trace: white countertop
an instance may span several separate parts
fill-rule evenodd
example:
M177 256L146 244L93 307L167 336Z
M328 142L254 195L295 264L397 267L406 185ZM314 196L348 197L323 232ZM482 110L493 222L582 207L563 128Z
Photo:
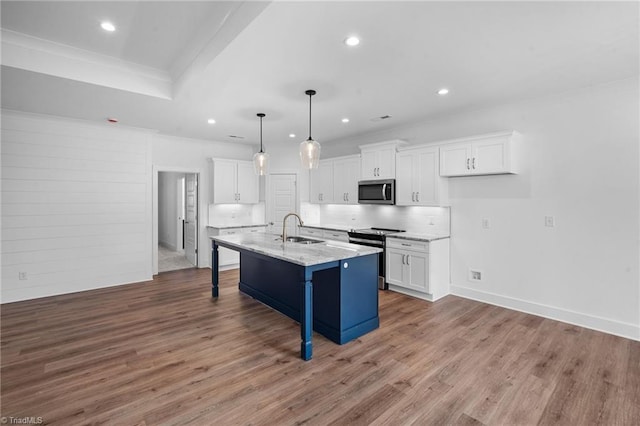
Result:
M265 227L268 225L266 224L215 224L213 225L207 225L207 228L222 229L242 228L261 227Z
M353 227L355 226L347 225L323 224L309 224L305 222L302 226L303 227L315 228L322 229L338 231L349 231L355 228Z
M428 241L426 242L437 240L449 238L451 237L447 234L427 233L415 232L404 232L400 233L388 234L386 238L394 238L410 240L421 241Z
M378 253L383 250L377 248L347 243L332 240L314 244L303 244L292 242L287 242L283 244L278 235L266 233L251 233L209 237L214 241L222 242L229 246L250 251L304 266L309 266L366 255Z

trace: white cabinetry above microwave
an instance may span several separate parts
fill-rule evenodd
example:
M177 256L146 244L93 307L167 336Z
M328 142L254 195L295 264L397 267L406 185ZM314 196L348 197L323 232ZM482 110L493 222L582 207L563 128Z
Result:
M396 158L396 204L403 206L442 206L448 204L448 179L440 176L439 167L439 150L437 146L424 146L426 147L399 148Z
M358 204L358 184L360 165L360 155L351 156L339 157L331 159L321 160L318 169L310 171L310 202L320 204Z
M361 180L386 179L395 179L396 171L396 148L407 143L396 139L395 141L384 142L359 146L361 153Z
M210 161L212 181L210 186L211 190L211 199L214 204L255 204L259 202L259 181L251 161L212 158Z
M504 174L515 174L518 170L518 150L522 135L514 131L507 132L495 133L471 137L448 142L440 146L440 175L449 177L475 175Z

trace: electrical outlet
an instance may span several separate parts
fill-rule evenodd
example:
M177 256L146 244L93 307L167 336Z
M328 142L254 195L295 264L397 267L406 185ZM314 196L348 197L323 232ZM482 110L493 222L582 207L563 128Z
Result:
M488 229L491 228L491 224L489 219L487 218L483 218L482 221L482 226L484 229Z
M548 227L555 227L555 220L554 216L545 216L545 226Z
M27 272L19 272L19 280L27 280Z
M482 277L483 273L482 271L478 270L469 269L468 274L468 280L474 282L478 282L482 281Z

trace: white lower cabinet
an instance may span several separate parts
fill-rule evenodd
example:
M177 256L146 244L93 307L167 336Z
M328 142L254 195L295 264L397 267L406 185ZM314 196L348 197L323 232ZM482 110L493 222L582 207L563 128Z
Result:
M449 293L449 239L442 239L429 242L386 237L386 278L390 290L394 290L402 293L432 301L439 299Z
M306 236L314 238L331 240L347 242L349 240L347 231L334 230L308 227L303 226L299 228L299 235Z
M266 226L254 226L248 227L227 228L219 228L209 227L209 236L217 236L232 235L244 233L250 233L265 232ZM218 247L219 261L219 267L226 267L239 264L239 252L222 247ZM210 264L212 267L213 263L210 252Z

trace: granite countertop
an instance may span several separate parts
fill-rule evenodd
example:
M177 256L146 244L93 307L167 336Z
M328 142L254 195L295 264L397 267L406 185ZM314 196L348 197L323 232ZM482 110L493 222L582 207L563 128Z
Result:
M261 227L265 227L269 225L265 224L217 224L215 225L207 225L207 228L221 229L242 228Z
M292 242L283 243L278 239L279 235L267 233L252 233L210 237L211 240L223 243L227 246L247 250L303 266L309 266L382 252L379 248L358 245L331 240L313 244L303 244Z
M387 235L387 238L395 238L408 240L423 241L427 242L432 241L449 238L451 237L447 234L427 233L416 232L410 231L411 232L406 232L390 234Z
M324 224L309 224L305 222L302 227L314 228L330 230L337 231L349 231L355 228L351 225L346 225ZM362 229L362 226L357 227Z

